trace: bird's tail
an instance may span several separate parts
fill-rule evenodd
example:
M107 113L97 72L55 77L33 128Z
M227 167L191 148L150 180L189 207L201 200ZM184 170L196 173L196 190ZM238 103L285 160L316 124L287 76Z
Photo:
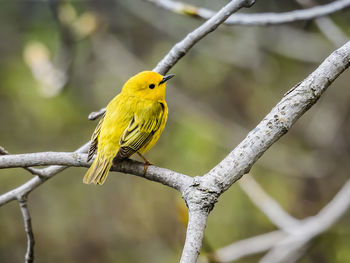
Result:
M106 179L113 162L113 158L107 158L103 156L97 155L91 166L86 173L84 177L83 182L86 184L90 184L92 183L102 185L105 181Z

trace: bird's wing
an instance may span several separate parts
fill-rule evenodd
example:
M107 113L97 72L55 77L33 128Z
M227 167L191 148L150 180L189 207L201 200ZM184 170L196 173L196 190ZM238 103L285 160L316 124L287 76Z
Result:
M102 124L105 116L105 113L104 113L101 118L97 126L94 131L93 136L92 134L91 140L90 149L89 147L87 162L89 162L92 158L93 156L96 152L98 145L98 139L101 129Z
M123 133L119 142L120 148L116 156L116 160L121 160L129 157L136 152L149 143L155 133L159 128L161 124L163 118L164 112L164 107L161 103L157 103L156 105L149 109L149 111L146 115L144 111L142 115L138 114L135 114L130 122L128 126Z

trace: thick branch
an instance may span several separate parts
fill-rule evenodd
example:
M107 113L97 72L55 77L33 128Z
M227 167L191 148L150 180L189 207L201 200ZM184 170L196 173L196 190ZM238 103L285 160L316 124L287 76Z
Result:
M313 7L305 10L298 10L281 13L271 13L249 14L235 14L229 17L225 22L226 25L254 25L258 26L275 25L299 21L309 20L328 15L342 10L350 6L350 0L338 0L325 5ZM170 11L203 19L210 19L215 13L215 11L204 8L194 6L180 2L171 0L147 0L155 4L160 7Z
M193 209L190 205L189 210L189 219L187 228L186 237L185 243L181 258L180 263L193 263L197 261L197 258L200 252L201 247L207 220L208 215L208 211L199 210L197 209Z
M34 248L35 242L34 235L32 229L31 218L28 207L27 206L27 200L24 198L18 200L20 208L24 222L24 225L27 237L27 250L25 256L25 261L26 263L30 263L34 262Z
M272 110L247 136L230 154L207 174L203 177L204 187L207 187L220 193L228 189L231 185L242 177L242 175L248 173L251 167L272 144L287 132L291 127L319 98L329 86L350 64L350 41L335 51L312 73L303 81L290 90Z

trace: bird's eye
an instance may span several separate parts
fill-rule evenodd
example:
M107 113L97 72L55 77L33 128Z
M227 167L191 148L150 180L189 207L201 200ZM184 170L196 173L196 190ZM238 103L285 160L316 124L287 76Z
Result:
M150 84L149 87L150 89L154 89L155 87L155 85L154 84Z

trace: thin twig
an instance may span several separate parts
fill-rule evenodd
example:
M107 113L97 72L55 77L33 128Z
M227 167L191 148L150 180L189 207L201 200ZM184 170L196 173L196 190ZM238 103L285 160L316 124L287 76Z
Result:
M315 23L321 32L332 42L335 47L338 47L344 44L349 39L346 35L334 22L330 17L324 16L325 17L320 17L315 19ZM308 8L316 6L318 4L316 0L297 0L295 1L299 4L304 8Z
M337 0L325 5L310 8L303 10L298 10L281 13L271 13L249 14L235 14L228 18L225 22L226 25L253 25L258 26L277 25L299 21L311 20L320 17L328 15L342 10L350 6L350 0ZM211 18L216 12L208 9L191 5L177 1L169 0L146 0L151 2L164 9L177 13L207 20Z
M25 256L25 261L26 263L30 263L34 262L34 250L35 240L32 228L31 218L27 204L27 202L26 198L20 198L22 199L18 199L18 201L22 215L24 222L24 226L27 237L27 248Z
M294 262L303 254L301 252L311 239L312 239L324 232L340 219L343 214L350 208L350 179L343 186L342 188L330 202L316 215L304 220L300 227L296 228L295 234L287 236L275 245L273 249L262 258L261 263L266 263L273 262L277 263L282 262Z
M215 253L217 259L222 263L231 262L244 257L255 254L264 252L270 249L285 237L288 235L280 230L275 231L240 240L222 248L218 249Z

